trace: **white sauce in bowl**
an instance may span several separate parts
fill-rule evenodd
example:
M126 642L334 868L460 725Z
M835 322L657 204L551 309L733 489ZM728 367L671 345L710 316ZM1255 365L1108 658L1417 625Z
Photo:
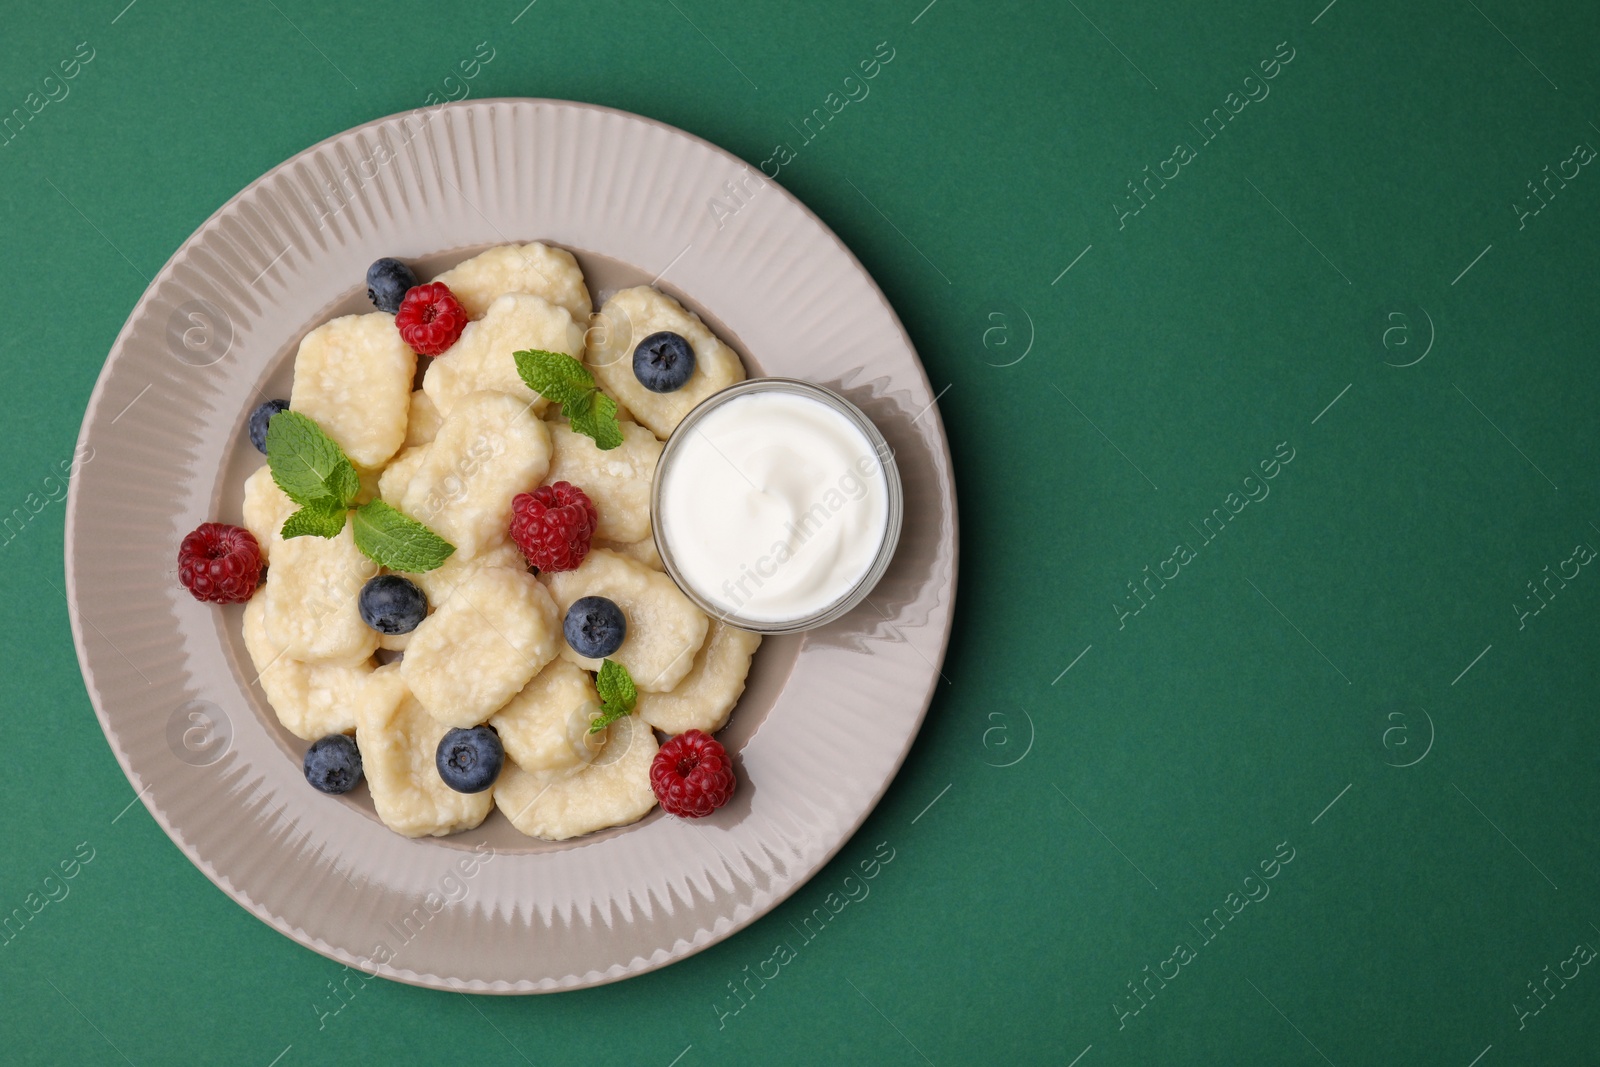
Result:
M758 622L781 623L816 616L848 595L872 569L885 542L890 516L890 490L881 458L866 434L845 414L819 399L775 389L748 392L720 403L681 431L687 436L674 442L672 459L658 473L658 533L680 581L731 616Z

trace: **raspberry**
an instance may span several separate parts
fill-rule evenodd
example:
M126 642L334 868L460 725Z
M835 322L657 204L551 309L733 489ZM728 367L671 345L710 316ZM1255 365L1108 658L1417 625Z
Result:
M559 481L547 486L542 486L529 493L518 494L514 499L510 535L529 562L543 573L577 569L588 554L598 519L594 505L582 490L565 481Z
M413 287L406 293L395 315L395 323L403 340L417 353L426 356L436 356L450 348L460 336L468 322L468 315L450 289L443 283L436 282Z
M208 522L202 524L184 538L178 553L179 578L182 584L197 600L225 604L249 601L259 582L262 569L260 548L254 536L245 528L219 523Z
M672 738L662 745L654 759L650 771L651 787L663 809L671 814L686 818L706 817L730 799L735 789L736 781L731 761L722 745L703 731L691 730Z

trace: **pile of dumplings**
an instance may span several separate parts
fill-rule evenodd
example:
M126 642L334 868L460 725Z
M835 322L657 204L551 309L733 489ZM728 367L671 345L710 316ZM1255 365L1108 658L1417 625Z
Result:
M336 733L354 734L377 815L393 831L412 837L446 835L477 827L497 806L520 832L557 841L636 821L656 806L648 775L661 735L722 729L741 694L760 637L706 617L666 575L651 535L651 481L666 438L695 404L745 377L739 357L679 302L649 286L620 290L595 312L578 262L562 248L532 243L495 247L439 275L471 317L457 342L437 358L420 360L401 338L392 315L381 312L340 317L310 330L297 349L290 407L316 421L358 467L364 500L380 499L435 530L456 549L437 570L405 575L427 594L430 613L410 634L384 636L363 622L356 603L363 584L384 571L356 548L349 522L337 537L281 537L283 522L297 509L263 466L245 482L243 514L268 563L268 577L245 607L242 632L263 693L285 728L308 742ZM508 535L514 496L561 480L582 488L596 507L598 524L592 549L576 570L536 575ZM512 353L526 348L558 352L582 360L602 390L618 402L623 444L602 452L520 379ZM574 601L594 594L615 601L627 619L626 639L610 658L627 668L639 691L636 709L596 735L588 730L600 707L593 677L601 662L580 657L563 637L562 620ZM505 751L505 766L490 790L466 795L444 785L435 766L435 751L447 729L485 724L495 727ZM665 394L648 391L633 376L632 345L658 330L679 333L695 351L694 374L683 388Z

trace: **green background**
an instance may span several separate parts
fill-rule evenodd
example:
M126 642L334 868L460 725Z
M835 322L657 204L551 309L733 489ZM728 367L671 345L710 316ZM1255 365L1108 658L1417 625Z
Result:
M1600 173L1586 165L1535 216L1529 183L1600 138L1594 5L1353 0L1140 5L905 0L762 5L719 0L462 4L108 1L7 10L0 115L18 106L84 40L95 57L0 153L0 243L7 264L0 505L19 507L71 453L84 406L110 344L153 273L202 221L245 184L299 149L368 119L421 106L481 40L496 54L468 86L471 96L556 96L633 110L702 135L757 165L783 140L798 146L780 178L860 255L906 323L937 389L957 468L964 556L954 637L928 723L888 796L835 862L769 917L684 963L607 988L533 998L465 997L374 981L335 1002L327 984L343 971L251 918L189 865L134 799L101 734L77 672L62 589L62 504L51 502L0 547L4 844L0 912L20 906L82 841L94 856L0 953L0 1059L30 1063L474 1062L552 1064L1418 1064L1593 1063L1600 974L1569 960L1579 942L1600 947L1596 767L1600 575L1586 565L1534 615L1528 585L1599 539L1595 266ZM895 856L854 903L734 1015L727 985L751 971L883 841ZM884 41L895 54L861 99L804 146L792 129ZM1195 130L1283 41L1294 56L1210 144ZM1195 157L1134 216L1127 183L1157 170L1185 142ZM1126 584L1164 567L1181 541L1195 554L1139 611ZM1208 544L1193 528L1215 509L1262 491ZM1197 930L1212 910L1265 890L1207 941ZM1268 483L1243 481L1281 445L1295 457ZM1128 984L1177 965L1179 976L1136 999ZM1565 968L1579 973L1536 1001L1527 985Z

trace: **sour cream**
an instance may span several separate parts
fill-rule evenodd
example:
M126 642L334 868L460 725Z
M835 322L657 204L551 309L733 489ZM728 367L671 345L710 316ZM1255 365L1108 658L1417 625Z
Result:
M785 379L756 379L725 391L692 413L674 433L658 466L654 519L658 546L672 576L703 607L733 624L774 632L803 628L833 618L862 598L886 565L897 537L900 518L899 483L887 445L861 412L827 389Z

